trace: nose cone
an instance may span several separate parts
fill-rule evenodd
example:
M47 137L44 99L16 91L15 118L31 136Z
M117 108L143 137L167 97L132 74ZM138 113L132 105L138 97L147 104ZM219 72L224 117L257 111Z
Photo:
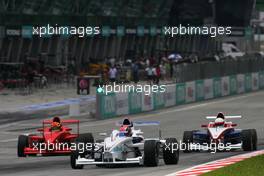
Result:
M57 140L60 134L60 133L53 132L55 133L53 133L52 131L51 133L47 133L44 135L45 139L46 142L52 144L56 143Z

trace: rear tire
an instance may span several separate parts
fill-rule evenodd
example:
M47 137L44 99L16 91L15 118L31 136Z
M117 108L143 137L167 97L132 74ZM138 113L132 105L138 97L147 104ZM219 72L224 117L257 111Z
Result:
M242 138L242 147L244 151L252 151L253 149L253 138L252 131L250 130L242 130L241 134Z
M18 138L17 153L18 157L26 157L25 152L24 154L24 149L29 146L28 140L28 136L22 135L21 134Z
M84 143L85 145L88 144L92 144L92 146L91 151L86 151L81 155L87 155L87 154L91 155L92 160L94 157L93 151L94 149L94 139L92 133L83 133L85 134L80 134L78 138L75 140L80 143Z
M97 142L95 143L100 143L104 142L104 139L99 139L95 141Z
M190 144L193 143L193 131L184 131L183 138L183 144L185 144L185 149L182 151L185 153L189 153L193 151L189 149Z
M94 143L94 139L92 133L83 133L85 134L80 134L78 138L76 138L77 143L78 142L89 143Z
M177 138L169 138L167 139L166 140L166 144L163 148L163 155L164 163L167 165L177 164L179 160L179 144L177 140L175 139ZM176 144L177 150L175 151L171 150L174 149L172 146L175 146ZM170 147L170 148L167 147L171 146Z
M77 149L74 151L72 151L70 159L71 163L72 170L73 169L83 169L84 165L77 164L76 161L77 160L79 156L84 157L85 157L86 154L91 154L93 159L93 153L88 152L90 151L85 151L82 153ZM78 138L75 139L75 144L77 148L79 145L79 143L84 143L84 146L88 143L94 144L94 139L92 134L90 133L86 133L84 134L80 134Z
M159 142L158 142L155 140L148 140L144 142L144 155L143 157L144 165L148 167L153 167L158 166L159 160L159 152L160 146Z

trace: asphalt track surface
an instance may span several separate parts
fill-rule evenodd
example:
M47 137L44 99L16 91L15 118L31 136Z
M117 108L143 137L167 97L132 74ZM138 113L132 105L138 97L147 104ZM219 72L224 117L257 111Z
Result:
M37 157L17 158L17 135L22 134L35 132L36 127L40 127L42 119L38 119L22 120L18 116L12 118L12 122L8 123L0 124L0 175L41 176L51 175L56 176L95 176L99 175L110 176L118 176L124 175L128 176L139 175L149 176L164 175L196 165L215 160L243 153L243 151L225 152L220 152L213 154L206 152L180 153L180 160L178 165L174 165L166 166L162 161L158 167L138 167L132 166L116 168L99 168L95 166L85 166L83 170L72 170L70 166L69 156L51 157ZM213 115L220 111L232 115L243 115L242 119L234 120L239 124L238 128L246 129L255 128L258 133L259 149L264 149L264 91L222 98L214 100L206 101L179 106L149 113L130 116L132 120L156 120L161 122L162 137L175 137L179 140L182 139L183 132L186 130L200 129L200 125L208 122L204 117L207 115ZM88 132L92 132L97 139L99 132L110 132L112 128L115 128L115 122L122 119L122 117L106 120L98 121L82 117L80 128L81 133ZM145 135L152 135L152 129L145 129Z

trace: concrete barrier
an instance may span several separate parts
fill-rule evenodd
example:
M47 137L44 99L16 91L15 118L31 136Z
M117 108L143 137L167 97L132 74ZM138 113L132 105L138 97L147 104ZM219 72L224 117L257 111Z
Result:
M79 116L80 114L80 104L78 103L72 103L74 104L70 104L69 107L69 116Z

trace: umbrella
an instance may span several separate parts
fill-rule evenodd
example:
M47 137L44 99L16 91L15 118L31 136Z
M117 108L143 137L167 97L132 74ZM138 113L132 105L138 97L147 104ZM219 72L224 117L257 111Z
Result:
M183 58L182 57L180 54L170 54L168 57L169 60L177 61Z

